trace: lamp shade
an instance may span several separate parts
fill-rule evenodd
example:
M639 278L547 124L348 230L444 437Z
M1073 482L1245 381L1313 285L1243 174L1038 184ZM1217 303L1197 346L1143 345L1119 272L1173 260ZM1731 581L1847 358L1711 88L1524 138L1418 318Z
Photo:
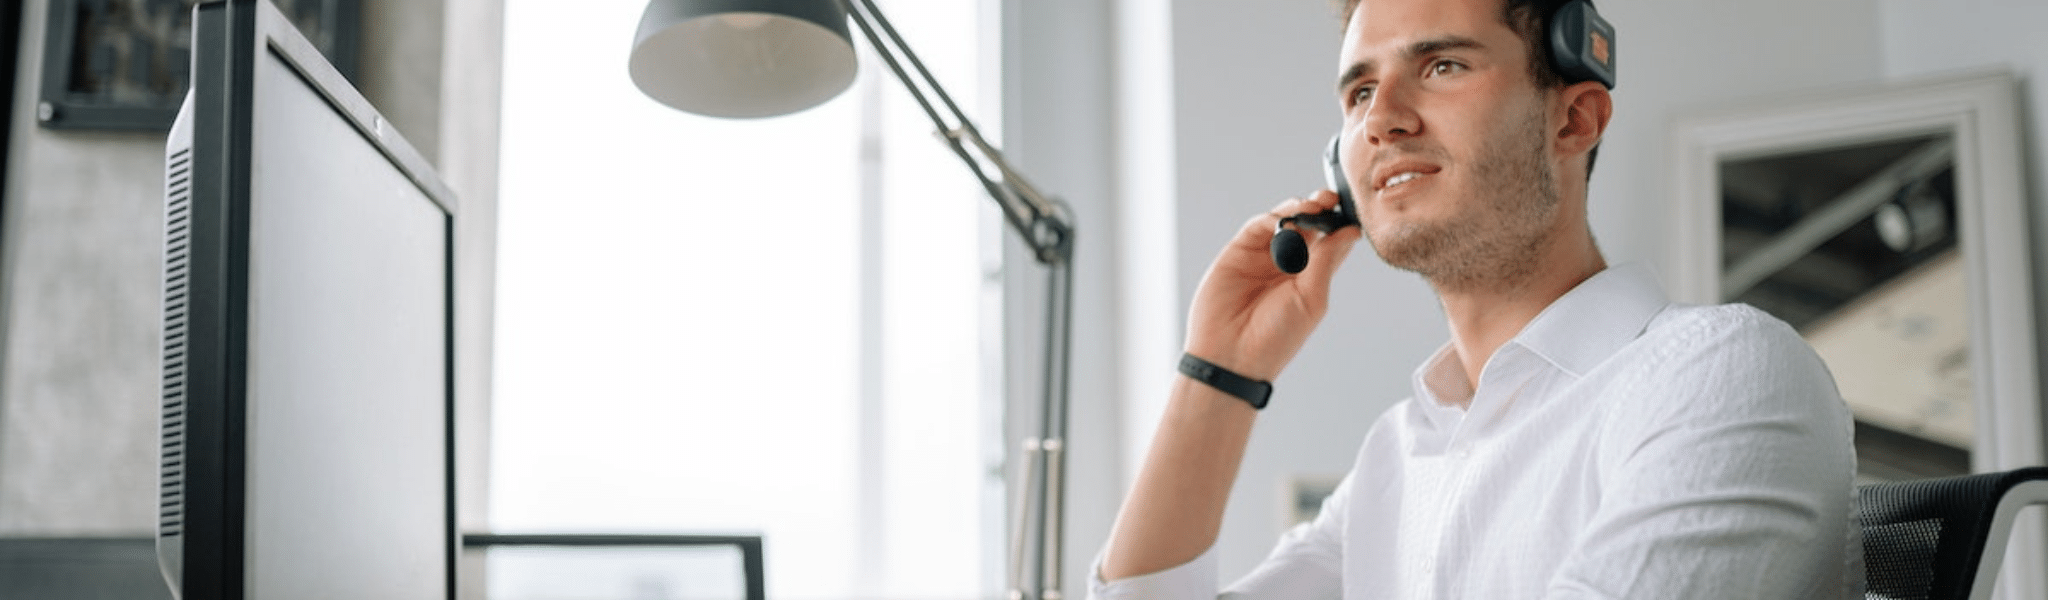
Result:
M651 0L642 16L629 62L630 76L643 93L673 108L710 116L734 118L756 118L788 114L819 105L849 87L856 71L856 59L847 26L847 10L840 0Z

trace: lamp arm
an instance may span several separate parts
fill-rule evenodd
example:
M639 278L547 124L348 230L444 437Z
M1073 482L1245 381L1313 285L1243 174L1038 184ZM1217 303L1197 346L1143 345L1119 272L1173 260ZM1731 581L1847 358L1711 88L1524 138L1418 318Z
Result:
M1049 265L1064 263L1071 258L1072 224L1064 205L1043 194L1009 163L998 149L988 142L921 62L871 0L846 0L849 5L849 15L876 51L931 120L939 133L1002 209L1007 222L1032 248L1038 262ZM945 108L943 114L931 99L934 95ZM991 176L992 169L1001 179Z
M1042 393L1038 436L1024 442L1022 478L1010 559L1010 600L1061 600L1063 583L1064 486L1068 451L1065 444L1069 404L1073 286L1072 254L1073 226L1065 205L1037 190L984 138L906 44L871 0L844 0L849 6L848 14L897 78L902 82L948 143L1001 208L1012 229L1033 249L1036 260L1047 267ZM933 104L932 95L946 108L943 113Z

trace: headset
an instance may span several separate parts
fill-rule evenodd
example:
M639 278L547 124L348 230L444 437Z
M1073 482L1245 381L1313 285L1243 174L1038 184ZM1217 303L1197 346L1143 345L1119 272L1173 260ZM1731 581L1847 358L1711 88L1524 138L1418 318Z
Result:
M1589 0L1569 0L1549 19L1547 41L1550 58L1557 71L1569 84L1595 80L1610 90L1615 87L1615 31L1613 26L1599 15ZM1340 163L1342 133L1332 137L1322 154L1326 185L1340 197L1339 205L1332 210L1319 213L1303 213L1279 219L1270 243L1270 252L1275 266L1285 273L1298 273L1306 267L1309 257L1306 243L1300 232L1289 226L1307 227L1328 233L1344 226L1359 226L1353 195Z

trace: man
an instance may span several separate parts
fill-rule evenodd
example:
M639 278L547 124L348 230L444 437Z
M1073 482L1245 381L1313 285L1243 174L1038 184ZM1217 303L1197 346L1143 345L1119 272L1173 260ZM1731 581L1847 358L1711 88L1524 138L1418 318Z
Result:
M1216 259L1193 298L1185 347L1195 366L1177 379L1152 447L1094 572L1091 595L1106 598L1209 598L1217 595L1212 544L1257 411L1227 379L1270 381L1279 375L1325 312L1329 278L1362 234L1387 264L1422 275L1439 295L1452 339L1415 372L1413 396L1384 413L1369 429L1353 467L1314 521L1288 532L1264 563L1225 592L1243 598L1842 598L1861 586L1850 514L1854 463L1850 418L1823 364L1788 326L1750 307L1671 305L1648 272L1631 267L1608 268L1586 224L1586 182L1612 107L1608 89L1596 82L1565 83L1551 66L1542 34L1555 0L1351 0L1340 62L1341 160L1363 226L1311 236L1309 265L1298 275L1283 274L1268 259L1268 240L1281 216L1328 210L1339 202L1332 191L1287 201L1249 221Z

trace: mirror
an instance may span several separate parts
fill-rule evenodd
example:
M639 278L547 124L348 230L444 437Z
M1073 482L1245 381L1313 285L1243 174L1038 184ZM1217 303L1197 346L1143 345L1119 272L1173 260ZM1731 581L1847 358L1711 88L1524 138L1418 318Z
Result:
M2015 82L2005 72L1985 72L1850 90L1834 90L1680 118L1675 129L1675 177L1680 213L1674 216L1675 297L1686 303L1744 302L1765 310L1794 326L1825 360L1855 415L1860 482L1917 479L2043 464L2027 206ZM2021 524L2007 564L2040 564L2044 527ZM2043 590L2039 572L2007 568L1999 586L2007 590Z
M1964 266L1958 241L1953 135L1938 133L1765 154L1723 156L1718 163L1720 188L1720 277L1718 302L1744 302L1773 314L1797 329L1824 359L1857 416L1859 469L1867 480L1903 480L1970 473L1969 451L1974 433L1968 309L1964 292Z

